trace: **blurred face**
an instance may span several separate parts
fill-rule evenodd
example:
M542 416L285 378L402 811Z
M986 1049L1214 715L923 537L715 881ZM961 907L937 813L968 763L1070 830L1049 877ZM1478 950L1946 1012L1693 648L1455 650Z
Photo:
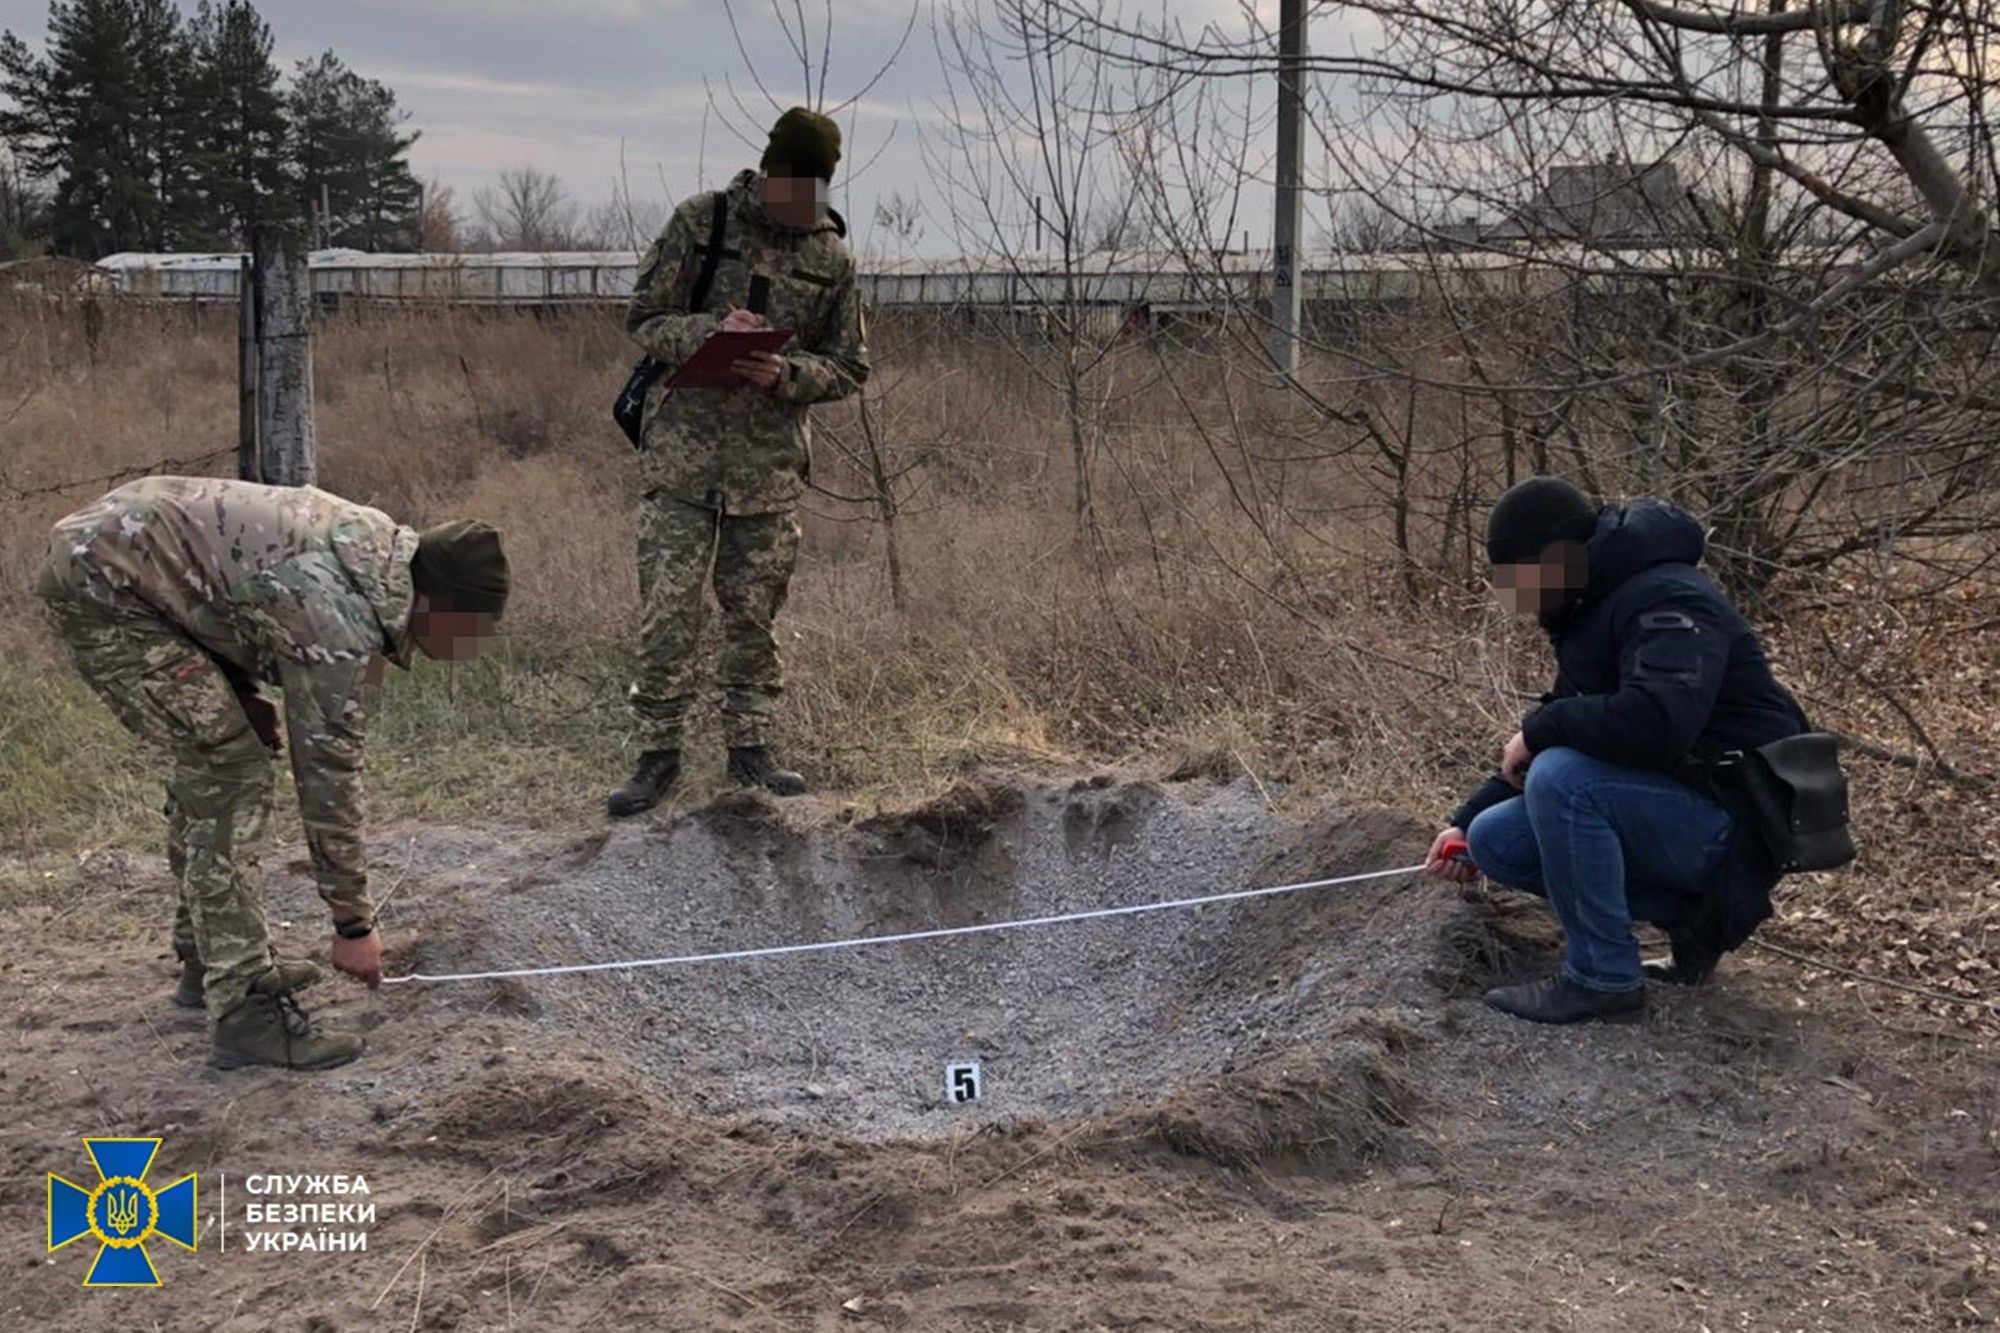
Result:
M449 662L467 662L476 658L486 642L497 630L497 618L491 613L452 611L442 603L435 603L423 593L418 593L413 604L410 622L411 639L425 655L435 660Z
M764 177L762 183L762 198L767 211L773 219L782 225L803 230L817 225L824 217L827 204L827 183L816 176L795 176L771 174Z
M1545 547L1537 560L1495 566L1492 575L1495 589L1503 604L1517 614L1538 615L1555 611L1571 593L1582 591L1588 583L1587 554L1583 544L1572 542L1555 542Z

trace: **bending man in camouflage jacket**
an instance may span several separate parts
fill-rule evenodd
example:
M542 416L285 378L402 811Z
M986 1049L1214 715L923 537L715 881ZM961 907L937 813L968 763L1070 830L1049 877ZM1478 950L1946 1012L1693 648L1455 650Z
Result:
M612 817L631 815L655 806L678 778L684 720L699 686L698 648L710 581L721 611L722 718L732 781L789 795L805 790L801 776L777 768L768 750L771 716L782 682L774 626L795 569L800 533L794 514L808 470L809 407L853 394L870 372L853 258L842 240L845 223L825 205L826 188L839 156L839 129L824 117L795 107L777 121L758 172L742 172L722 195L702 194L682 203L642 263L626 326L634 341L668 368L680 365L714 332L772 327L795 333L784 352L737 361L735 389L652 391L644 414L638 556L642 604L638 674L630 692L642 753L633 779L608 799ZM695 302L704 272L710 274L705 301Z
M281 686L292 764L312 864L333 919L332 963L373 987L381 978L381 942L365 872L360 783L365 723L361 690L382 657L406 667L413 647L443 660L471 657L504 607L509 579L497 532L481 523L452 523L418 534L378 512L312 488L287 489L216 479L155 477L125 485L56 524L36 589L80 673L130 731L168 762L169 862L181 890L174 945L184 964L179 1002L206 1006L213 1022L214 1062L224 1068L253 1063L323 1069L355 1058L363 1039L316 1026L291 995L319 977L311 963L274 959L264 915L257 860L270 809L273 753L282 748L277 711L258 691L263 681Z

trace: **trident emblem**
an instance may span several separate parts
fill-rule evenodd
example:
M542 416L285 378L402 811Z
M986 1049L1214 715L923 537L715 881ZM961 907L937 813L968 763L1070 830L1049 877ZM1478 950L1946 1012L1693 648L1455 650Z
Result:
M159 1147L160 1139L97 1138L84 1140L101 1180L95 1189L86 1189L51 1173L48 1177L48 1247L51 1252L89 1235L101 1245L83 1285L87 1287L158 1286L160 1280L143 1243L156 1235L193 1252L197 1243L197 1178L193 1173L154 1193L143 1180Z
M110 1226L124 1236L139 1228L141 1196L137 1188L129 1188L122 1192L111 1190L106 1197L106 1212Z

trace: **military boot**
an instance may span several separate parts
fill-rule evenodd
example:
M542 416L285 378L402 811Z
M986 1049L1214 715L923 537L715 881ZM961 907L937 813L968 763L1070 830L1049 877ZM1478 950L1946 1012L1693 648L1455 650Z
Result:
M611 818L623 818L640 813L657 805L678 780L680 769L679 750L648 750L641 754L633 776L627 783L611 793L607 800L607 811Z
M366 1043L359 1033L326 1030L299 1006L291 988L285 985L281 968L273 967L255 980L246 999L215 1023L211 1064L224 1070L253 1065L266 1065L297 1070L323 1070L346 1064L360 1055Z
M197 958L181 954L181 974L172 999L177 1007L200 1010L205 1004L204 991L205 968ZM274 959L272 965L288 990L304 990L324 979L324 972L310 960L298 959L286 960Z
M180 976L172 997L173 1004L180 1008L199 1009L204 1005L204 982L205 970L198 957L177 948L176 952L181 964Z
M798 796L808 791L806 781L800 774L778 767L765 746L733 747L728 754L727 775L730 782L739 787L761 787L781 797Z

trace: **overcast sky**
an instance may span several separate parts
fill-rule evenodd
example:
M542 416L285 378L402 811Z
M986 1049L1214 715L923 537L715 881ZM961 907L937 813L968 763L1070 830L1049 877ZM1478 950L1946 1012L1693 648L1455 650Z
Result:
M773 107L751 79L718 0L261 0L257 6L274 32L280 69L330 48L358 71L391 85L421 138L411 153L415 171L454 187L462 207L503 168L526 164L556 173L586 204L607 199L622 170L637 195L682 197L754 162ZM925 181L919 122L931 114L945 84L933 36L934 0L921 0L915 29L900 60L862 102L840 115L851 136L835 198L865 245L876 199L891 191L922 197ZM836 0L827 101L844 101L875 73L911 20L912 0ZM734 0L751 62L779 104L803 100L803 76L765 0ZM0 0L0 26L37 45L45 35L47 0ZM1164 0L1165 10L1189 21L1234 15L1239 0ZM932 221L921 249L936 252L945 228ZM825 0L804 5L817 29ZM1147 0L1144 10L1157 16L1161 0ZM757 148L738 136L754 130Z

